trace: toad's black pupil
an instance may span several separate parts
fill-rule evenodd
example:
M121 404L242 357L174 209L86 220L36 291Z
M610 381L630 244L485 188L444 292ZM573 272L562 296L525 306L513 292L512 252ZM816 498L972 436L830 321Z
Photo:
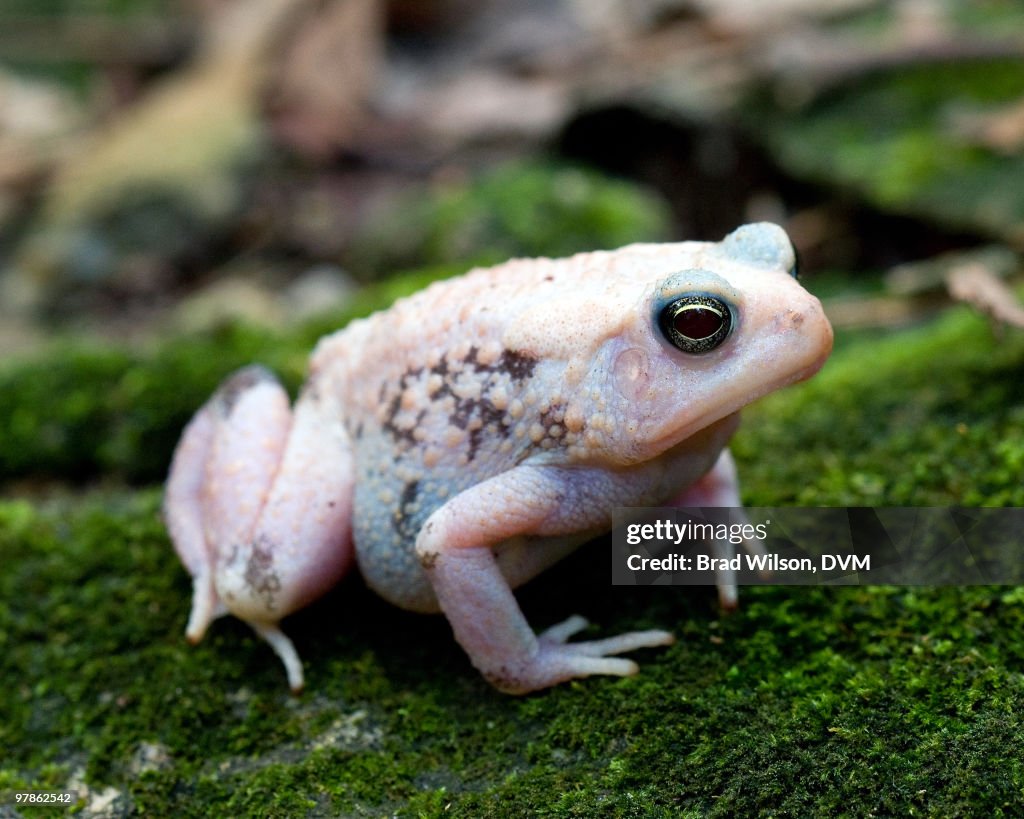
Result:
M724 323L724 317L717 311L708 307L699 305L692 305L681 310L673 317L673 328L681 335L690 339L699 340L708 338L720 331Z
M682 352L693 355L700 355L716 349L728 339L735 319L734 311L726 302L712 295L699 293L685 293L663 307L658 315L659 328L665 340Z

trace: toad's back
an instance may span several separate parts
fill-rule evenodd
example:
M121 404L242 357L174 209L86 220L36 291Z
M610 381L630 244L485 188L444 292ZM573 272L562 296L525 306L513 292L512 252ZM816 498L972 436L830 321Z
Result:
M433 596L413 553L416 535L432 511L463 490L532 457L561 463L579 456L585 437L583 409L568 406L566 374L571 362L588 356L587 316L573 316L573 328L544 328L558 337L555 345L528 332L535 308L567 296L584 301L607 290L609 280L640 272L645 267L616 261L621 252L581 254L570 259L517 261L436 284L321 341L313 357L310 383L334 390L355 452L356 472L353 532L361 570L368 582L384 596L410 608L433 608ZM636 247L638 259L656 250Z
M434 600L413 552L417 533L433 511L465 488L507 470L528 459L565 464L586 457L589 437L586 421L598 408L565 393L593 355L596 340L606 338L618 318L613 312L624 291L634 305L644 284L664 274L683 245L640 245L613 252L586 253L560 260L517 260L434 285L323 340L312 357L311 381L329 383L338 397L355 454L356 475L353 532L360 569L372 587L392 601L411 608L432 608ZM566 306L552 325L552 303Z

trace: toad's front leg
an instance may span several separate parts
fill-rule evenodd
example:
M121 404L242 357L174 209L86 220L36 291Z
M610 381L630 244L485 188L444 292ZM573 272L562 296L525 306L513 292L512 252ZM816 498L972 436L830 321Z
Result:
M606 639L573 643L566 640L587 625L582 617L572 617L536 636L521 612L492 548L519 535L572 538L607 525L607 509L623 502L631 490L625 479L605 473L550 467L522 466L475 486L452 499L429 517L417 539L417 553L456 636L475 667L498 689L519 695L577 677L601 674L624 676L637 673L634 661L611 656L640 648L670 644L674 640L668 632L657 630L629 633ZM541 554L528 554L507 572L518 581L526 580L551 561Z
M249 366L230 377L189 423L176 450L166 488L164 513L174 546L193 578L194 598L186 635L192 643L201 639L211 620L229 611L247 623L269 643L284 663L292 690L299 691L304 683L301 664L292 643L278 627L279 620L320 596L336 582L351 563L352 457L331 392L308 387L291 410L286 392L267 370Z
M713 467L697 481L676 495L667 505L676 507L723 508L729 524L749 525L750 521L742 505L736 467L729 449L723 449ZM738 601L735 570L718 568L716 576L720 605L726 612L737 609ZM736 554L735 544L728 538L712 538L711 545L714 555L720 561L730 561ZM752 538L747 538L742 541L747 552L754 555L761 555L766 552L760 542Z

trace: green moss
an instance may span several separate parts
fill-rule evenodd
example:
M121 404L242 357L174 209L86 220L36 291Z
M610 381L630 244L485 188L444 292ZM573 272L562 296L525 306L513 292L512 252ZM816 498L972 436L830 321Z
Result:
M191 338L181 338L137 350L73 340L58 342L37 356L0 365L0 482L28 478L56 478L79 481L102 475L134 482L151 482L163 479L175 444L185 423L231 371L257 360L272 369L293 392L305 376L309 353L319 337L345 325L351 319L386 306L434 280L460 272L457 268L438 266L401 275L363 289L353 304L342 313L323 315L289 336L240 324L228 324Z
M670 221L668 205L652 191L578 166L538 162L511 163L481 176L447 180L403 199L360 238L349 262L357 269L376 272L424 264L490 264L516 257L548 256L556 258L599 248L615 248L632 242L666 240Z
M81 479L103 473L138 480L156 480L166 468L169 454L183 424L230 370L258 358L280 364L288 348L278 339L239 327L225 327L209 336L177 342L151 354L102 345L60 344L38 357L0 368L0 479L41 476Z
M839 88L803 108L788 111L763 98L750 105L745 116L755 138L766 140L779 162L796 174L850 188L888 210L934 218L954 226L1005 236L1014 234L1024 213L1024 156L1001 154L973 144L956 125L971 116L992 112L1024 95L1024 73L1016 59L932 64L873 74L856 84Z
M1024 483L1021 479L1024 390L1019 374L1024 354L1024 340L1018 332L996 339L988 323L965 308L951 310L935 323L875 339L872 333L848 339L814 379L801 388L775 394L746 413L746 422L733 447L743 466L748 501L753 504L790 503L801 505L1024 505Z

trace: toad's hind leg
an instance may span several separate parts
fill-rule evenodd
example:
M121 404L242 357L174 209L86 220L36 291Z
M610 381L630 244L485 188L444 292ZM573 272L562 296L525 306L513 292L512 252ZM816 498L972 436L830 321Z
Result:
M352 561L351 533L352 477L351 452L331 393L308 387L291 410L286 392L267 370L249 366L229 378L189 424L176 451L167 485L164 508L171 539L194 581L193 604L186 635L193 642L200 640L212 618L229 611L252 626L273 648L286 667L291 688L298 691L303 685L302 668L293 645L278 627L279 620L320 596L338 580Z

